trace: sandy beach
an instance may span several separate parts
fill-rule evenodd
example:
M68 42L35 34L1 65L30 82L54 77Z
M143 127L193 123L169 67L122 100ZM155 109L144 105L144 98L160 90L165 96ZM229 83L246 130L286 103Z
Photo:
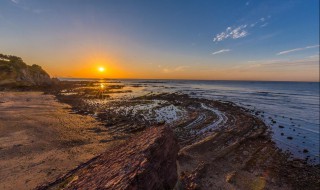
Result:
M72 169L81 163L86 161L104 151L116 141L108 142L111 138L101 125L101 124L91 117L70 113L70 106L66 104L58 103L54 96L50 95L45 95L41 92L0 92L0 177L0 189L33 189L39 185L54 179Z

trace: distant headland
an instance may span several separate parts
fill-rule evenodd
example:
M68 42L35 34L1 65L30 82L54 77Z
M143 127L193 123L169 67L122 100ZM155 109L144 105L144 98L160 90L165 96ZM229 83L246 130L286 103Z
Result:
M41 68L41 66L35 64L31 65L32 66L26 64L22 59L22 58L16 56L0 54L0 86L16 87L27 86L45 86L52 85L56 79L51 79L49 75L46 71Z

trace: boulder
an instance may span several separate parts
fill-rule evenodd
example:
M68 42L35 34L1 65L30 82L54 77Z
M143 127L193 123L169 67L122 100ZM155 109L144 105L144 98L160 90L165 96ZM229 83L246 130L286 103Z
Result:
M137 136L133 137L124 143L109 150L94 158L86 163L81 165L77 168L64 176L51 183L40 187L37 189L79 189L121 189L125 190L142 189L173 189L177 180L177 168L176 161L179 148L177 142L171 129L163 126L161 127L153 127L149 128Z

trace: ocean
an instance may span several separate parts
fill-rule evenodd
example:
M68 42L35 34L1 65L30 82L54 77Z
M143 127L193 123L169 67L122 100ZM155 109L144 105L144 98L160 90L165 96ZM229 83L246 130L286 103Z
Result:
M188 80L116 80L90 79L91 80L101 80L107 82L119 82L126 85L125 89L133 91L128 94L124 92L123 96L132 97L150 93L150 92L157 93L169 92L184 93L194 97L233 102L238 105L252 110L254 114L261 118L270 128L272 132L272 138L279 148L292 154L292 158L307 158L314 163L319 163L319 141L320 115L319 82L272 82L250 81L210 81ZM135 84L143 85L143 88L130 88ZM85 80L83 79L62 79L65 80Z

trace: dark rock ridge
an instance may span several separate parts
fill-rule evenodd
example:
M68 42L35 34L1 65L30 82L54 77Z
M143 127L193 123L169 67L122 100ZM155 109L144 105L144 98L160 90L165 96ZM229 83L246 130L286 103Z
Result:
M52 81L49 75L39 66L34 64L30 66L23 62L23 60L19 57L14 56L10 55L6 55L0 54L0 85L17 86L44 86L51 85Z
M132 190L139 189L173 189L177 180L177 168L176 161L179 148L177 142L171 129L163 126L161 127L152 127L122 144L96 157L60 178L50 184L39 187L38 190L49 189L120 189Z

